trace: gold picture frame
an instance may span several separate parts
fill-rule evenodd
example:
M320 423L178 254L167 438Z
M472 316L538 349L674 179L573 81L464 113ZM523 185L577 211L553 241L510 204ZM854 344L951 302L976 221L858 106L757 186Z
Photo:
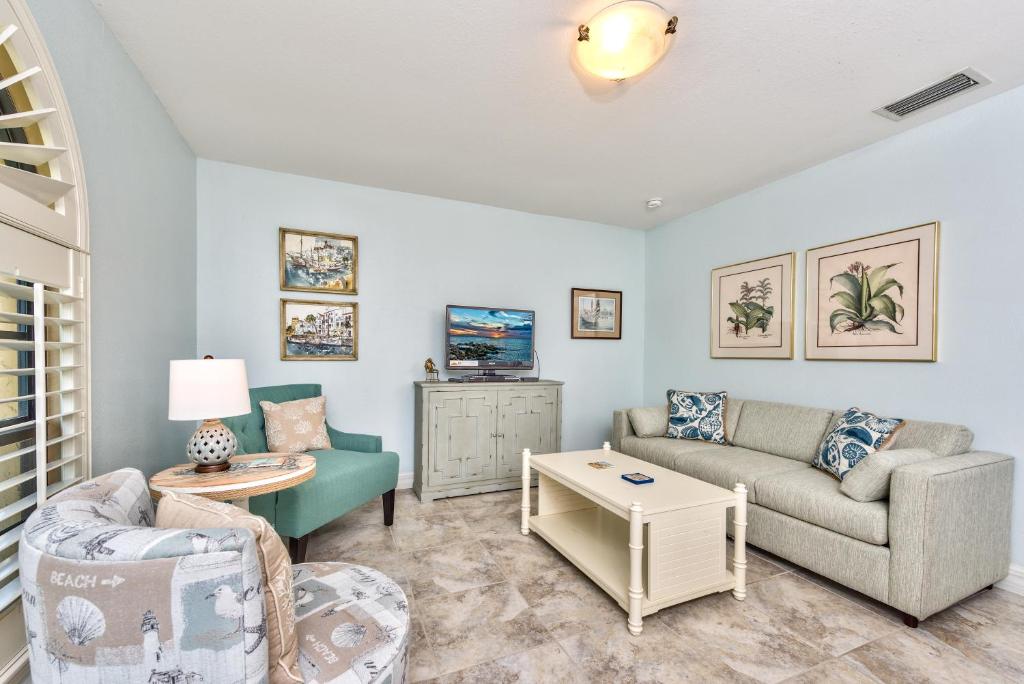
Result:
M711 270L710 327L710 357L714 359L769 359L790 360L794 358L795 327L795 270L796 256L795 251L715 268Z
M805 356L806 360L935 362L938 358L938 299L940 222L926 223L809 249L806 258L806 293Z
M622 333L622 291L588 289L573 287L571 291L570 331L572 339L601 339L620 340Z
M287 291L294 291L353 295L358 294L358 236L299 229L281 226L279 230L279 267L280 289Z
M288 299L282 298L280 308L280 327L279 332L281 361L358 361L359 307L357 302Z

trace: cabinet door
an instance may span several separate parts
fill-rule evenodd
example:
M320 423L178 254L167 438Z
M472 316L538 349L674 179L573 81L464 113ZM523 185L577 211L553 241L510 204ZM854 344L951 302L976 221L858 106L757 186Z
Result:
M497 471L498 477L521 476L521 453L524 448L528 448L535 454L552 452L556 449L557 411L557 389L548 387L531 389L511 389L498 391L498 458Z
M441 485L494 478L496 455L495 437L497 421L497 390L490 391L444 392L433 393L430 398L430 418L428 426L429 472L428 479L429 485Z

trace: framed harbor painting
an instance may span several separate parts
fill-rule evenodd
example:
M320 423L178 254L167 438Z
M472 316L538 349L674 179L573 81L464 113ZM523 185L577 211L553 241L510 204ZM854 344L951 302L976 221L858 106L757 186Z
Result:
M282 360L320 360L353 361L358 359L358 304L354 302L337 302L281 299L280 344Z
M933 222L921 225L812 249L807 251L807 310L805 334L805 355L812 360L936 361L937 357L937 282L939 223Z
M788 253L716 268L711 271L711 339L710 354L712 358L792 359L794 343L795 277L795 252Z
M622 313L622 291L617 291L571 288L571 337L575 339L621 339Z
M353 236L281 227L279 231L279 255L281 290L342 294L357 294L358 262L358 238Z

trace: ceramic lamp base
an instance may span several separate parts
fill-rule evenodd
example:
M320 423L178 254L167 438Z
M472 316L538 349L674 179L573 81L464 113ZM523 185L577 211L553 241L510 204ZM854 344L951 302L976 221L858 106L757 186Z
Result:
M205 420L188 441L186 450L189 458L196 466L196 473L225 471L230 467L229 460L237 452L237 439L231 430L219 420Z

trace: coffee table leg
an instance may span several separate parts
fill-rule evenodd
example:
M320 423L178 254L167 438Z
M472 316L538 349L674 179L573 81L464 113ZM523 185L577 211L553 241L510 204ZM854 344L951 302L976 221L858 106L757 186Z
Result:
M733 567L735 579L735 587L733 594L736 599L742 601L746 596L746 551L747 505L747 491L745 485L738 482L734 490L736 497L736 503L734 513L734 560Z
M629 600L629 607L627 624L629 631L632 635L637 636L642 632L642 613L643 581L642 576L643 536L642 505L638 502L633 502L630 508L629 527L629 542L630 568L628 592Z
M522 454L522 486L521 509L521 533L524 535L529 535L530 495L530 461L531 453L530 449L524 448Z

